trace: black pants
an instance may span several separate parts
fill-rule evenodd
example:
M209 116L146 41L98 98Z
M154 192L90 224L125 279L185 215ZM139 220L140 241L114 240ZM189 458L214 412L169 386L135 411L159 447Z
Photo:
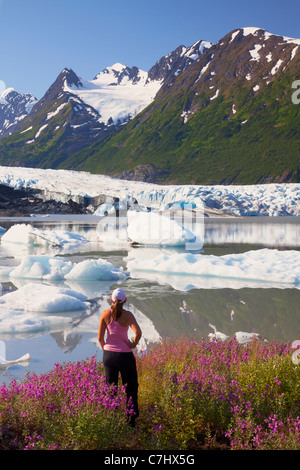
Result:
M126 388L127 401L131 398L134 415L131 420L133 424L135 420L139 415L138 402L138 380L136 364L136 360L133 352L118 352L103 350L103 362L105 369L106 381L111 385L113 384L118 385L118 377L120 372L123 386L124 385Z

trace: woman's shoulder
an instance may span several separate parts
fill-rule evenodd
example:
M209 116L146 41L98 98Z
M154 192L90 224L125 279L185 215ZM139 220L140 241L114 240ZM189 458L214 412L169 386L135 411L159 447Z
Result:
M128 310L123 308L123 312L122 313L126 316L132 318L133 315L131 311Z
M110 318L111 313L111 309L109 308L110 309L103 310L101 314L101 317L105 320Z
M129 310L123 309L122 313L118 320L119 323L123 326L128 326L130 325L132 321L133 315Z
M133 321L135 321L135 317L133 313L131 311L127 310L125 310L124 308L123 313L127 321L131 323Z

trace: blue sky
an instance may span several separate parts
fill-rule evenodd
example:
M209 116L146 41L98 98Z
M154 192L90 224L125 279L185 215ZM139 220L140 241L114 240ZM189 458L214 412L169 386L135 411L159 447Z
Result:
M182 44L188 46L201 39L216 42L233 29L248 26L262 27L272 33L296 38L300 38L300 0L254 0L246 2L235 0L204 2L193 0L105 0L0 0L0 78L7 87L13 87L17 92L33 94L40 99L62 70L66 67L72 68L80 77L90 80L106 67L118 62L148 71L156 61Z

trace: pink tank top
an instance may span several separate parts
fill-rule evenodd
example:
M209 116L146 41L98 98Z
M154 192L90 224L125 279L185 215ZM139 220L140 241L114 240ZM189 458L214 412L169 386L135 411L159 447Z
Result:
M118 323L119 322L112 319L110 323L107 326L107 336L106 341L104 346L104 350L119 352L132 352L132 349L126 344L128 340L128 326L123 326Z

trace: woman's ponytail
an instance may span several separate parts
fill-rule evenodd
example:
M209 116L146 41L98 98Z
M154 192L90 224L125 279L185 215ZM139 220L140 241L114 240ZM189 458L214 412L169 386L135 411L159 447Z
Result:
M115 322L121 316L123 309L123 302L121 302L118 300L117 299L111 307L112 317Z

